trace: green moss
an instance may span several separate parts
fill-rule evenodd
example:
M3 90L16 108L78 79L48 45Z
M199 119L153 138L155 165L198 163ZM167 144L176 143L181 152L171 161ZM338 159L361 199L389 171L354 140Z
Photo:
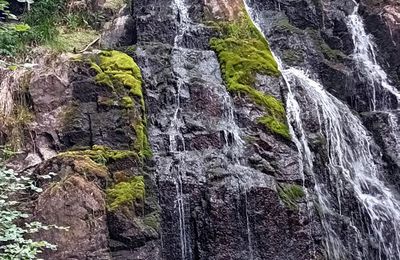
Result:
M97 74L95 79L97 83L104 84L108 86L116 88L116 87L123 86L129 89L130 93L140 98L143 98L142 89L142 79L140 69L131 57L124 53L117 51L113 50L111 51L102 51L98 56L94 63L92 63L92 68L96 70Z
M121 182L106 190L107 200L107 206L108 210L113 211L118 209L123 206L134 206L134 203L138 200L144 201L145 193L145 187L144 180L143 176L136 176L126 182Z
M133 108L134 106L134 102L132 98L128 96L124 96L122 99L122 103L125 108Z
M135 150L138 151L140 157L147 157L147 158L152 156L152 153L150 145L148 141L147 134L147 129L144 124L143 122L138 122L132 125L136 134L136 138L134 146Z
M314 43L319 50L324 56L327 59L332 61L339 62L346 58L346 55L339 50L335 49L332 49L325 41L322 37L319 31L311 29L308 29L307 32L309 36L313 39Z
M99 163L94 161L90 156L86 155L75 155L67 153L60 153L57 158L71 159L73 160L74 166L74 170L79 173L86 175L90 174L95 176L104 178L108 177L108 171L107 167L102 164Z
M265 116L259 119L259 123L263 124L266 128L271 130L272 132L280 135L290 140L291 137L290 134L289 130L288 125L283 123L275 118L271 116Z
M290 184L279 188L278 191L279 196L286 206L295 211L298 207L298 203L305 195L305 191L304 193L303 187L300 186L295 184Z
M283 53L283 57L282 57L285 62L289 64L293 64L301 62L304 60L304 56L301 50L294 50L290 49L288 50L284 50Z
M160 217L158 212L156 211L148 215L146 215L143 219L143 223L148 226L154 229L155 230L159 230L160 226Z
M288 18L287 17L280 19L276 24L276 29L281 32L288 33L293 33L302 34L303 32L302 30L298 28L291 24Z
M70 151L62 153L59 154L62 156L86 156L88 157L97 163L104 164L127 158L137 158L137 153L133 151L127 150L114 150L108 147L96 145L92 147L92 149L76 151Z
M132 127L136 134L134 149L141 158L145 157L149 157L152 155L147 136L146 118L145 111L145 104L142 89L142 78L140 68L128 54L113 50L111 51L103 51L96 57L92 58L91 64L91 68L97 72L95 79L98 84L102 84L111 87L116 92L122 93L124 95L121 99L122 106L128 109L133 109L135 104L135 99L139 102L141 109L141 115L136 115L132 122ZM129 94L123 91L119 91L121 87L128 90Z
M240 19L232 23L221 23L222 33L222 37L211 39L210 44L213 50L217 53L224 79L227 84L228 90L233 93L241 93L247 96L266 113L265 118L274 119L264 125L272 132L284 136L286 139L289 135L288 127L283 127L283 125L287 125L285 111L283 104L273 96L262 92L254 88L257 74L267 75L277 77L281 74L267 42L263 36L254 25L247 15L243 15ZM264 118L259 120L265 122Z

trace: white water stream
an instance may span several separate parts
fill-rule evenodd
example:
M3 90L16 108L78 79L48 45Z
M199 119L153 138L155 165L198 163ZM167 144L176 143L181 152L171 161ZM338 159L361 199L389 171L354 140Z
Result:
M355 6L353 12L348 18L347 25L352 35L353 42L355 47L353 55L353 59L355 60L359 70L367 79L369 84L372 89L372 96L371 105L372 110L376 110L378 104L377 95L376 95L379 90L385 90L396 97L399 106L400 104L400 92L390 84L387 74L377 62L376 55L375 46L370 35L366 32L363 20L358 13L359 9L359 4L353 0Z
M319 82L300 69L287 67L277 58L281 72L289 90L287 101L287 115L292 127L291 131L304 163L302 163L305 171L309 171L315 183L314 190L317 197L322 222L326 235L326 247L329 259L348 259L350 255L358 259L362 259L362 252L358 251L357 245L349 248L341 238L336 223L332 222L334 216L344 219L348 219L348 225L353 229L357 239L361 237L362 229L352 224L351 216L342 215L342 206L347 202L341 198L345 192L353 192L364 213L368 215L370 220L368 237L377 243L382 256L386 259L400 259L400 249L399 245L400 237L400 204L392 192L383 181L370 149L371 145L371 138L359 119L350 110L345 104L327 92ZM329 160L327 164L329 183L314 171L313 155L309 147L301 115L306 112L299 104L294 86L300 86L302 90L302 95L306 95L307 100L311 100L306 109L318 111L319 127L326 140L326 150ZM371 57L370 50L366 54L365 47L360 45L356 51L359 56L360 64L369 70L373 66L376 70L377 82L381 83L383 87L398 98L398 92L387 83L387 77L383 70L379 71L376 60L369 61L364 57ZM248 13L261 32L259 17L247 6ZM353 16L352 20L358 23L357 19ZM327 184L333 185L336 187L331 187Z

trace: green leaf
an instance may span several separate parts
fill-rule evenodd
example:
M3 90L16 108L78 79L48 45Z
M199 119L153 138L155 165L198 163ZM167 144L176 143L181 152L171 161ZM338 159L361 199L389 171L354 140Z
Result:
M30 30L32 28L27 24L18 24L14 26L15 31L20 32L25 32Z

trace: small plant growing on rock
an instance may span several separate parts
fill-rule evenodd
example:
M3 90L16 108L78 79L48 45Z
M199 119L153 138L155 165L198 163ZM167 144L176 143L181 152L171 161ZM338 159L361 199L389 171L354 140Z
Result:
M293 210L297 210L298 208L298 203L305 195L305 193L302 187L298 185L294 184L291 184L278 188L278 192L279 196L286 206Z
M35 186L32 179L27 176L22 176L10 169L6 169L1 159L0 160L0 259L37 259L37 256L45 249L56 250L56 246L46 241L36 241L30 238L31 234L37 233L41 230L46 230L53 228L66 229L58 226L48 226L36 221L29 221L29 216L25 211L21 209L21 202L19 199L30 191L41 192L41 189Z

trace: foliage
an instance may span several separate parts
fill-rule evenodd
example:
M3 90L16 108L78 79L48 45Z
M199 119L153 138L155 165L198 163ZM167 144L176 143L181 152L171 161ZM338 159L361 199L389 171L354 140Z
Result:
M37 259L37 255L42 252L45 248L53 250L56 250L56 246L45 241L34 241L33 239L29 238L31 234L37 233L41 230L47 230L52 227L62 229L66 229L55 226L46 226L39 222L30 222L28 219L29 215L20 209L21 204L18 198L30 191L41 192L41 189L36 187L30 176L22 176L11 170L5 168L2 162L0 160L0 259L10 260L17 259Z
M0 14L1 14L5 17L3 18L10 19L16 19L15 15L12 14L9 9L9 1L7 0L0 0Z
M66 10L66 0L36 0L34 4L32 0L18 0L21 2L25 2L29 8L20 18L21 23L16 25L8 23L0 23L0 56L14 56L17 54L27 53L29 48L40 45L44 45L60 51L71 51L75 49L82 49L98 36L91 28L98 28L100 23L104 22L104 16L100 13L93 13L86 10L79 10L71 11ZM8 1L0 0L0 12L4 13L8 17L17 18L8 11ZM73 34L69 31L77 32L79 34ZM29 28L29 30L20 30L24 28ZM66 28L67 30L60 30L60 28Z
M107 206L110 211L114 211L123 206L133 206L135 201L138 200L144 201L145 191L144 176L136 176L126 182L121 182L106 190L107 198Z
M256 74L275 76L279 76L280 72L277 64L269 48L268 42L265 39L254 25L249 17L243 14L238 20L232 23L221 23L222 37L211 39L210 45L217 53L224 79L230 92L245 94L256 104L262 108L267 115L258 121L262 123L272 132L278 134L286 138L290 138L289 131L287 126L285 112L283 104L273 96L262 92L254 88L256 81Z
M24 40L30 32L30 26L26 24L17 24L15 25L0 25L0 55L10 56L14 55L23 48L23 44Z
M26 13L22 19L24 23L29 24L32 28L30 32L24 40L24 44L38 44L47 43L51 41L55 40L58 35L57 25L63 5L63 0L39 0L34 3L32 10Z
M299 200L305 196L305 193L302 187L298 185L294 184L290 184L279 188L279 196L286 206L293 210L295 210L298 208L298 204Z

